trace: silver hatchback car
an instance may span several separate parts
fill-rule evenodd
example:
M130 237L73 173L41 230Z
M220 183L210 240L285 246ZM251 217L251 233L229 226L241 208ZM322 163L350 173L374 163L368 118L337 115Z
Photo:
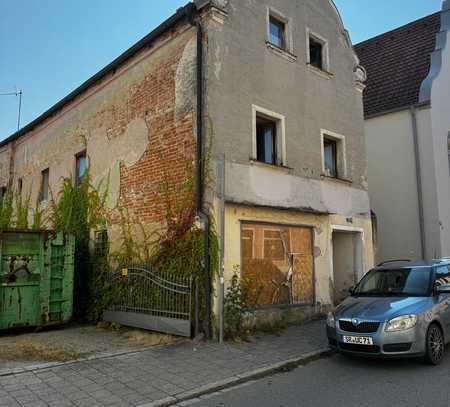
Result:
M355 287L350 290L350 296L337 307L334 313L329 313L327 319L327 334L330 346L340 352L375 357L409 357L424 356L429 363L436 365L444 358L445 346L450 340L450 259L442 259L429 262L411 262L403 260L386 262L381 264L367 273Z

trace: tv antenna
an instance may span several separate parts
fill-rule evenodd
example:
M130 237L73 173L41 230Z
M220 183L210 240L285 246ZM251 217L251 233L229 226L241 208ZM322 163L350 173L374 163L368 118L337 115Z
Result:
M23 94L22 90L17 90L13 92L0 93L0 96L14 96L18 97L18 112L17 127L17 131L21 130L20 129L21 114L22 96Z

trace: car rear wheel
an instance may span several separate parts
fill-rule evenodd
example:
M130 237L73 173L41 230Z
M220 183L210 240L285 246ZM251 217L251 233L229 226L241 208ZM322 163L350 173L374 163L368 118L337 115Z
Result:
M445 351L445 344L443 335L442 331L438 325L433 323L429 327L426 338L426 361L433 365L437 365L441 363L443 359Z

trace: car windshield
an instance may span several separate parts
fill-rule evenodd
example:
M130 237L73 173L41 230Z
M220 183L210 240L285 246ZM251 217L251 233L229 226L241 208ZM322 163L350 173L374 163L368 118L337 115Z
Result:
M387 269L373 270L368 273L359 283L353 293L354 296L429 296L431 269L428 267L419 267L417 268Z

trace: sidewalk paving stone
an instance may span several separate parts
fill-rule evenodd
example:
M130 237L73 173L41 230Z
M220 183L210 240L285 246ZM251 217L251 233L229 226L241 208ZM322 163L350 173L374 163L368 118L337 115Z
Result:
M259 335L256 341L251 343L226 343L221 345L213 342L194 344L188 341L171 345L103 358L78 361L26 372L0 376L0 406L32 405L36 406L59 406L91 407L122 406L129 407L170 405L180 400L195 396L200 392L204 393L216 387L224 387L238 380L242 381L258 372L265 373L270 366L276 366L304 355L327 348L323 321L317 321L300 326L290 327L279 336L271 335Z

